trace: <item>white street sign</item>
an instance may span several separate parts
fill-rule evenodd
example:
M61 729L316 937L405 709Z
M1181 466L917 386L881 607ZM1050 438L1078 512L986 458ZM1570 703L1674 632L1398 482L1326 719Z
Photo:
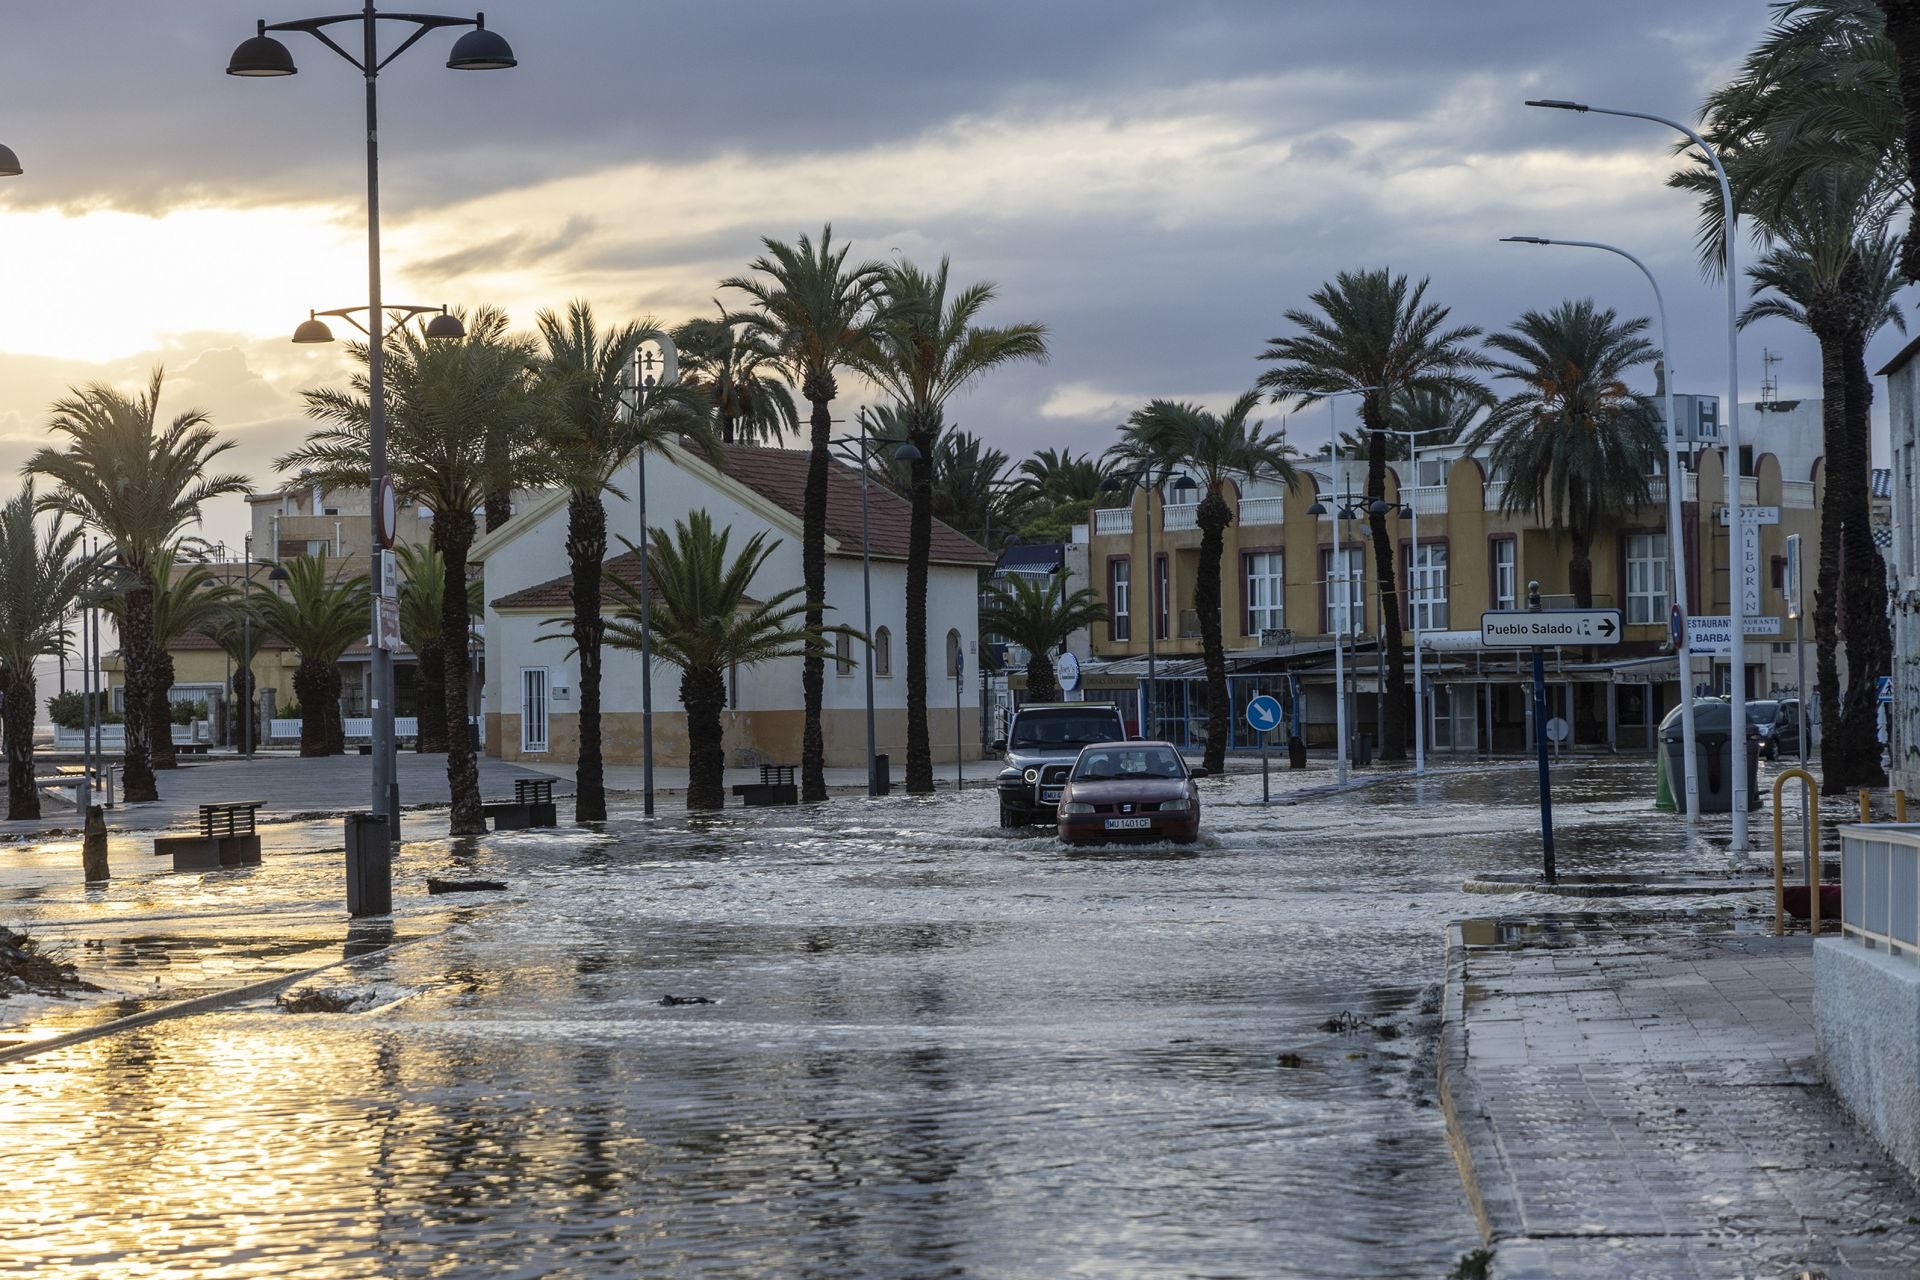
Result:
M1697 656L1730 656L1732 651L1732 631L1730 615L1713 616L1688 616L1687 621L1689 649ZM1748 616L1743 619L1746 637L1778 637L1781 633L1781 620L1774 616Z
M1482 613L1482 640L1483 647L1529 647L1537 645L1614 645L1620 641L1621 615L1618 609L1564 609L1535 611L1498 611Z
M1781 523L1781 508L1777 506L1743 506L1742 511L1743 524L1774 525ZM1723 506L1718 509L1718 520L1721 527L1730 525L1730 508Z

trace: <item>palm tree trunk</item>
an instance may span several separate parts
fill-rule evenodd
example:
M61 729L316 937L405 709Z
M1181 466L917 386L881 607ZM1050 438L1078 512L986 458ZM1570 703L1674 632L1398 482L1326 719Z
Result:
M445 647L437 637L431 641L423 641L415 651L418 662L417 707L417 748L419 752L435 753L447 751L447 732L444 683L445 679Z
M1210 490L1196 510L1196 520L1201 532L1200 554L1193 599L1202 635L1208 697L1208 711L1204 766L1212 774L1223 772L1230 711L1221 617L1223 534L1233 515L1219 492Z
M512 499L510 491L495 491L487 494L484 500L485 531L491 533L509 520L512 515Z
M343 694L343 679L337 661L325 664L327 685L324 703L325 714L324 721L327 755L345 755L344 728L341 706Z
M441 634L445 657L444 702L448 734L447 773L451 798L450 835L483 835L486 830L468 716L469 605L467 583L468 552L475 534L475 520L469 510L435 512L433 539L444 560L445 572L441 607Z
M920 424L906 433L921 455L910 466L910 520L906 586L907 736L906 789L912 794L931 794L935 789L931 753L927 703L928 667L927 613L932 512L932 458L937 425Z
M0 729L4 729L4 743L8 773L8 820L37 819L41 816L38 788L35 784L34 744L35 684L30 666L8 670L0 680L4 688L4 707L0 709Z
M1886 33L1895 50L1898 68L1898 88L1904 116L1907 172L1909 190L1920 190L1920 0L1876 0L1885 18ZM1908 227L1901 252L1901 272L1909 282L1920 281L1920 211L1910 211Z
M172 739L172 704L169 694L175 678L174 662L166 649L156 646L154 654L154 677L148 706L153 768L158 769L177 769L177 758Z
M1850 789L1853 752L1848 748L1840 707L1838 670L1840 577L1845 544L1844 529L1849 510L1841 478L1847 444L1844 360L1837 337L1823 328L1813 330L1821 350L1823 409L1823 450L1826 472L1820 520L1820 553L1815 595L1816 678L1822 734L1822 794L1842 795ZM1816 318L1810 311L1809 328Z
M1846 509L1843 522L1843 555L1845 567L1839 587L1848 669L1847 691L1840 712L1850 786L1883 787L1887 785L1878 733L1877 677L1892 674L1892 642L1888 617L1885 561L1873 541L1871 525L1870 422L1872 388L1864 359L1865 339L1850 331L1842 344L1847 472L1829 471L1826 498L1833 503L1837 485Z
M1027 666L1027 695L1030 702L1056 702L1060 696L1054 662L1048 652L1030 651Z
M825 548L826 494L831 423L829 406L838 389L830 372L809 373L801 391L810 404L810 452L803 513L803 575L805 595L805 626L817 637L824 623L825 597ZM824 741L821 721L824 684L825 644L817 640L809 643L803 662L803 725L801 799L805 802L822 801L827 797L824 775Z
M153 624L154 592L144 585L126 593L122 645L125 681L123 797L127 802L150 801L159 799L153 769L149 716L143 711L150 706L153 677Z
M1376 695L1386 700L1381 714L1383 739L1377 757L1382 761L1405 761L1409 695L1398 598L1395 549L1388 535L1385 512L1368 514L1379 592L1379 612L1384 634L1387 686ZM1380 414L1375 405L1376 392L1363 396L1363 413L1369 429L1369 461L1366 493L1369 503L1384 501L1387 454L1386 435L1373 420Z
M607 817L602 750L601 688L602 678L602 574L607 545L606 517L598 490L574 490L569 499L567 549L571 565L573 608L572 633L579 665L578 744L576 771L576 823L604 821Z
M1570 526L1571 552L1568 566L1570 587L1577 607L1583 609L1593 609L1593 568L1591 556L1592 534L1583 524L1574 523Z
M302 655L294 674L294 690L302 708L300 750L301 757L319 757L331 754L329 717L326 708L333 695L333 665Z
M240 720L233 714L229 714L229 737L235 747L248 742L257 748L259 744L259 725L251 675L245 665L235 665L230 688L234 707Z
M724 756L721 714L726 704L726 687L723 672L717 668L691 668L682 673L681 696L686 715L689 769L686 805L688 809L718 810L724 807Z

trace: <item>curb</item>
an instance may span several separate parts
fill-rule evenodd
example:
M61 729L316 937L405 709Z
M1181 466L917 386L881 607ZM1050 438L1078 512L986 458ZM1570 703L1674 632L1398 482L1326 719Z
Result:
M1500 1237L1520 1234L1521 1219L1512 1176L1491 1125L1487 1123L1485 1099L1468 1066L1464 1007L1467 951L1459 923L1447 926L1446 969L1442 1005L1442 1018L1436 1062L1438 1099L1445 1119L1447 1137L1470 1205L1485 1243L1495 1247Z
M265 996L326 971L355 964L370 957L384 955L442 935L444 930L392 943L356 955L229 989L171 1003L104 1023L0 1051L0 1065L92 1040L178 1018L191 1016Z

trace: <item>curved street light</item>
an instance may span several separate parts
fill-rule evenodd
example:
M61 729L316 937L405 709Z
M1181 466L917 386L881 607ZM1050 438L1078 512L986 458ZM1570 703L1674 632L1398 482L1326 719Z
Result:
M412 304L387 304L384 309L396 328L419 315L433 316L424 327L424 337L433 341L461 339L465 337L464 325L445 303L437 307ZM291 339L295 344L323 344L335 341L332 331L320 317L343 318L371 339L372 332L355 317L356 313L367 312L369 308L363 305L309 312L309 319L298 325Z
M4 144L0 144L0 177L11 176L19 176L23 171L16 154Z
M384 381L379 199L377 83L380 71L434 29L472 27L453 44L446 66L454 70L499 70L518 65L507 41L485 27L484 13L467 18L409 13L381 13L367 0L359 12L319 16L275 23L259 20L255 34L235 48L225 72L231 76L274 79L298 73L291 53L273 32L306 32L360 71L364 80L368 227L369 406L370 524L373 550L384 546L381 496L389 472L384 395ZM373 651L372 811L387 816L390 842L400 838L392 652L377 644ZM381 601L393 597L397 584L388 580L377 555L370 555L372 602L371 632L379 637ZM413 29L382 57L378 36L380 21L411 25ZM359 23L362 47L357 55L333 38L329 28ZM302 341L324 341L314 329Z

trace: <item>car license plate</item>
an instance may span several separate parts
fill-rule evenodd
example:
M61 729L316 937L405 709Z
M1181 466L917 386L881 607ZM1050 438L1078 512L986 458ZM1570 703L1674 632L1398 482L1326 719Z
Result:
M1104 821L1104 830L1133 830L1150 828L1152 820L1146 817L1126 817L1124 818L1109 818Z
M1041 788L1040 797L1043 802L1057 802L1061 794L1062 788L1056 787L1051 788Z

